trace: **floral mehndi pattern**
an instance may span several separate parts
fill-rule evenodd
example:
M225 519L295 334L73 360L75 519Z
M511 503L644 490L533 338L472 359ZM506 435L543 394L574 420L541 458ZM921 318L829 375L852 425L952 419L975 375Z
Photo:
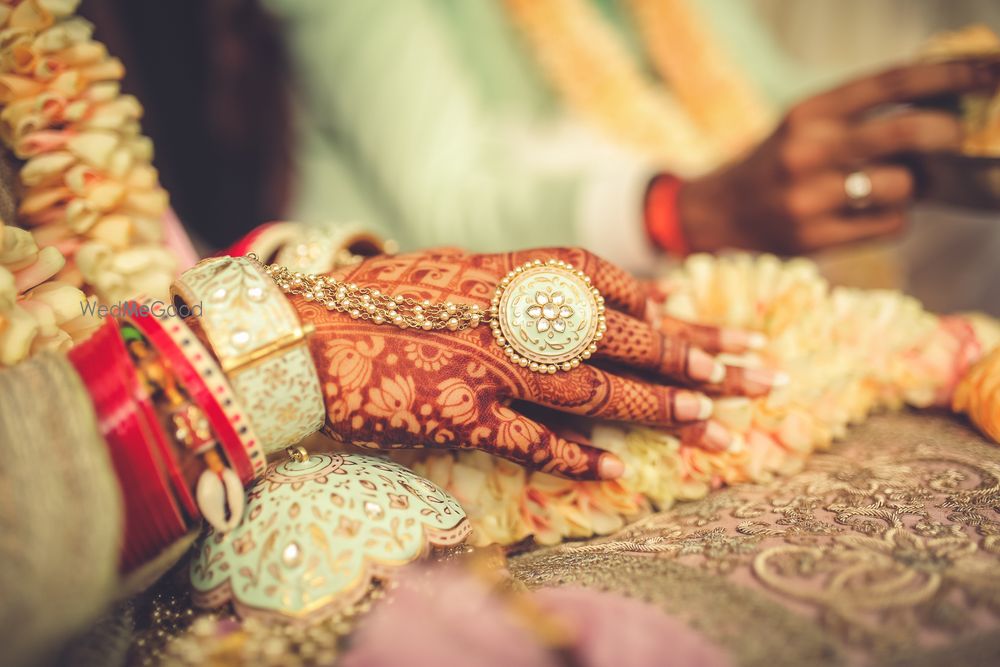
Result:
M371 448L428 447L481 449L535 469L575 478L617 477L621 469L616 457L584 442L564 437L548 425L523 413L517 400L579 415L644 423L672 429L697 445L706 425L703 413L678 411L679 402L706 401L694 390L666 384L693 384L686 358L692 348L682 335L662 336L645 320L646 290L624 271L580 249L549 249L497 255L479 255L446 249L404 255L377 257L331 274L340 281L422 301L476 304L487 310L502 277L536 258L566 263L585 273L606 302L609 322L613 325L594 360L647 373L645 380L582 362L571 372L544 376L512 363L486 326L457 331L416 331L375 325L294 295L291 300L303 320L316 326L310 342L327 405L326 432L333 438ZM578 306L563 289L533 289L522 313L534 321L531 328L550 332L577 326ZM592 295L590 284L581 282L580 294ZM572 273L563 283L578 279ZM557 273L549 264L541 269Z

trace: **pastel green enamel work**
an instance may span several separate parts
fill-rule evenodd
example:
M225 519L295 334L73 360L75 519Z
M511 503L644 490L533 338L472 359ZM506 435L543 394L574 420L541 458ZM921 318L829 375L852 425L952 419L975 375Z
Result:
M399 465L381 458L353 454L317 453L302 461L288 460L270 464L264 477L250 490L241 525L226 535L209 530L201 541L190 571L195 605L213 609L231 601L238 614L313 621L344 610L364 596L374 578L389 579L401 567L427 554L431 548L460 544L470 532L470 525L458 502L439 487Z
M515 277L503 291L500 306L500 328L508 344L519 354L531 361L543 364L560 364L580 356L593 342L599 323L600 308L592 287L571 271L558 266L544 265L525 269Z

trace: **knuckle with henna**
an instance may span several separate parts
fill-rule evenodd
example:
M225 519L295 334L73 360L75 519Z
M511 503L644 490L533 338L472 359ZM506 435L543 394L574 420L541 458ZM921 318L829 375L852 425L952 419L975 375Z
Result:
M580 247L575 246L568 248L569 259L568 257L568 261L579 266L589 265L593 263L595 259L595 255L589 251Z

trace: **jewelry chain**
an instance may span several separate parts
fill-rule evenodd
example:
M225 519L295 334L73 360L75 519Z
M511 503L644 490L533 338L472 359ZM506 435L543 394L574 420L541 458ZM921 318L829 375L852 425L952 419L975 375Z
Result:
M345 283L332 277L294 272L283 266L262 264L255 254L249 254L248 258L262 267L284 293L291 295L301 295L305 300L319 302L328 309L348 314L352 318L370 321L375 324L391 324L403 329L412 328L428 331L439 330L458 331L477 327L483 320L485 315L479 305L455 304L450 302L434 303L428 300L419 301L411 298L384 294L378 289L360 287L353 283Z

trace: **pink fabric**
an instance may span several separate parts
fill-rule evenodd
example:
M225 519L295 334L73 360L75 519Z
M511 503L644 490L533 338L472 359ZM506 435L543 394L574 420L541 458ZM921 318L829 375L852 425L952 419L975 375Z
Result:
M350 651L342 658L344 667L393 667L404 665L444 667L474 665L485 667L555 667L563 662L530 630L531 618L518 615L509 604L497 597L477 578L458 567L443 567L434 569L414 568L390 596L391 603L379 605L357 630ZM691 629L651 605L611 593L579 588L552 588L529 594L534 605L570 631L570 651L578 664L591 667L644 667L650 665L675 666L727 667L731 664L725 654Z
M540 607L579 629L574 650L582 665L594 667L639 667L653 665L664 667L729 667L732 663L724 652L711 644L700 634L678 620L670 617L650 604L613 593L581 588L566 587L542 589L533 594L533 598Z
M195 264L200 259L190 239L184 230L182 225L172 208L168 208L161 221L164 229L164 242L178 260L178 272L186 270Z

